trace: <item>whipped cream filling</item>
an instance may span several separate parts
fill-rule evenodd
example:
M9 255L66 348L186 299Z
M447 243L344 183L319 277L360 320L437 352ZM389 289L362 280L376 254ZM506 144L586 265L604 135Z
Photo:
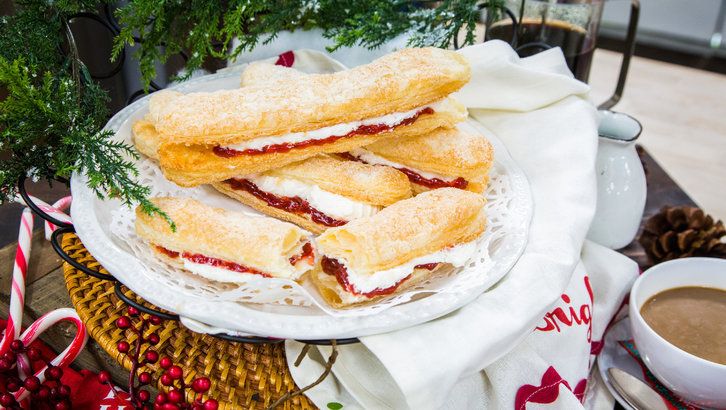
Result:
M193 273L211 280L222 282L228 282L237 283L260 279L267 279L268 277L252 272L241 272L205 263L196 263L184 257L182 251L176 258L180 258L185 269ZM304 259L299 261L294 265L285 266L281 271L271 272L260 271L267 275L285 279L297 280L306 272L313 268L315 261L312 264ZM288 259L294 255L299 255L303 253L305 244L310 242L304 241L300 245L292 255L287 255ZM313 255L316 260L317 253L313 247Z
M426 255L415 258L399 266L371 274L361 274L357 273L349 267L344 259L338 259L346 268L348 276L348 281L359 293L368 293L378 289L385 289L394 285L411 274L417 265L422 265L432 263L449 263L456 267L463 267L475 254L477 250L476 240L462 244Z
M454 181L457 177L450 177L435 173L423 171L409 166L395 162L374 154L372 152L362 148L357 148L350 151L348 153L366 163L374 165L383 165L395 168L397 169L406 168L417 173L427 179L432 179L436 178L448 182Z
M246 272L238 272L206 264L199 264L182 257L184 268L193 273L211 280L222 282L233 282L231 283L245 282L256 279L266 279L266 277L258 274Z
M261 190L280 196L290 197L297 196L307 201L312 207L329 216L346 221L373 215L379 211L381 207L371 205L355 201L346 197L323 190L318 186L291 179L262 175L242 177L251 181Z
M253 150L261 149L267 146L291 143L295 143L312 140L319 140L328 138L334 136L344 136L357 129L361 126L380 125L382 124L390 127L394 127L408 118L413 117L417 112L426 108L431 108L435 111L440 110L446 100L442 100L437 102L411 110L404 112L391 113L380 117L376 117L359 121L348 122L309 131L284 134L282 135L256 138L252 140L230 145L222 146L224 148L238 151Z

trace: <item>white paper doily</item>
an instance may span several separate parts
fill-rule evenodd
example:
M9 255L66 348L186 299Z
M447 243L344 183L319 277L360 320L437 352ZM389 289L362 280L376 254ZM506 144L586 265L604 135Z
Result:
M532 210L532 201L526 177L511 158L502 143L472 119L465 126L477 128L489 138L495 149L495 163L491 173L491 184L486 193L489 223L485 234L479 241L479 252L469 265L453 274L423 284L409 292L395 296L373 306L353 310L337 311L323 304L314 288L280 280L253 280L242 285L224 284L205 280L194 275L173 270L159 261L133 233L133 210L124 207L116 200L100 201L87 186L84 177L74 173L71 183L73 202L71 210L77 234L91 253L107 270L138 295L159 307L173 311L194 321L199 332L205 324L239 333L283 338L314 339L355 337L395 330L440 317L464 305L500 280L517 260L525 246ZM181 188L163 178L156 164L143 157L137 164L142 182L152 187L152 195L170 195L194 197L212 205L258 215L255 211L206 187ZM105 127L116 132L116 138L131 143L131 125L146 114L148 98L144 98L123 109ZM183 92L234 88L239 86L239 72L227 72L198 78L174 87ZM284 302L276 305L264 304L272 302ZM305 289L314 296L311 301Z

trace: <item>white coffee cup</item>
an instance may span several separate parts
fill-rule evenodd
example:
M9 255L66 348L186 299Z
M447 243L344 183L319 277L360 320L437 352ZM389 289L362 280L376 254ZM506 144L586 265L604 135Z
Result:
M649 269L638 278L631 289L629 304L629 314L633 337L636 345L645 364L662 384L682 398L694 404L707 408L726 408L726 365L720 364L703 359L678 348L656 333L645 321L640 313L643 304L653 296L667 289L692 286L708 287L726 290L726 260L713 258L684 258L659 264Z

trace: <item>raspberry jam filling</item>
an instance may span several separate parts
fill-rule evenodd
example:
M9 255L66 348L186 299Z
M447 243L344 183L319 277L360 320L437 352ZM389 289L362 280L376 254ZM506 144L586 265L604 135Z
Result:
M262 190L250 180L244 179L229 179L224 182L230 185L232 189L245 191L273 207L297 214L307 214L316 223L326 226L333 227L345 225L348 221L339 220L331 217L325 214L313 207L305 200L297 196L289 197L278 196Z
M255 155L271 153L282 153L290 151L294 149L328 144L343 138L351 137L357 135L372 135L390 131L398 127L413 124L421 115L428 114L433 114L434 110L429 106L418 111L412 116L404 119L400 122L394 125L383 124L361 125L352 131L344 135L327 137L322 139L312 139L304 141L268 145L258 149L236 150L231 148L215 146L212 151L218 156L228 158L243 155Z
M219 259L199 254L195 254L188 252L181 253L182 258L194 263L208 265L236 272L243 273L256 274L265 277L272 277L270 275L252 268L232 262ZM179 257L180 253L175 251L170 250L157 245L156 244L156 249L160 252L165 254L171 258L175 258Z
M179 252L173 251L163 247L156 245L155 247L158 252L162 253L171 258L176 258L179 256Z
M289 260L290 264L294 266L298 264L299 262L304 261L309 265L314 265L314 255L313 248L310 242L307 242L303 247L300 255L296 255L292 256Z
M415 269L423 269L431 271L437 268L439 264L434 262L435 263L430 263L417 265L416 264Z
M370 298L391 294L404 282L412 276L409 275L395 283L394 285L384 288L377 288L369 292L359 292L349 281L348 273L346 267L336 259L333 258L323 257L321 263L322 269L326 274L335 276L341 287L346 291L355 295L361 295Z
M451 187L461 189L465 189L468 185L468 181L462 177L459 177L451 181L443 180L439 178L428 178L410 169L403 167L395 167L401 172L405 174L411 182L432 189ZM367 162L349 153L339 153L340 156L350 160L366 163Z

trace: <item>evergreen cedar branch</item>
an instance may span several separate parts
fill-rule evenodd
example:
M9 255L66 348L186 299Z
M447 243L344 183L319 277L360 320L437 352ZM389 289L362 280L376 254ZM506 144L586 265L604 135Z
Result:
M16 192L16 183L20 178L49 179L68 176L77 170L87 176L90 186L100 198L115 197L128 206L139 202L147 213L165 215L148 200L150 189L137 181L138 172L130 160L137 157L135 149L123 143L113 141L111 132L101 130L110 116L106 106L108 95L90 76L82 62L72 53L68 53L65 22L75 13L98 10L105 2L97 0L27 0L14 2L14 14L0 18L0 203L12 199ZM473 44L475 24L479 19L478 0L445 0L436 2L399 0L280 0L178 1L132 0L115 12L123 30L115 40L113 54L115 59L124 47L141 41L136 53L145 86L156 76L155 65L182 51L189 55L185 72L190 73L210 57L225 59L270 42L281 30L321 28L334 45L331 49L356 45L374 48L401 34L409 35L409 45L448 47L457 33L462 32L463 44ZM232 39L238 39L237 48L232 48Z

